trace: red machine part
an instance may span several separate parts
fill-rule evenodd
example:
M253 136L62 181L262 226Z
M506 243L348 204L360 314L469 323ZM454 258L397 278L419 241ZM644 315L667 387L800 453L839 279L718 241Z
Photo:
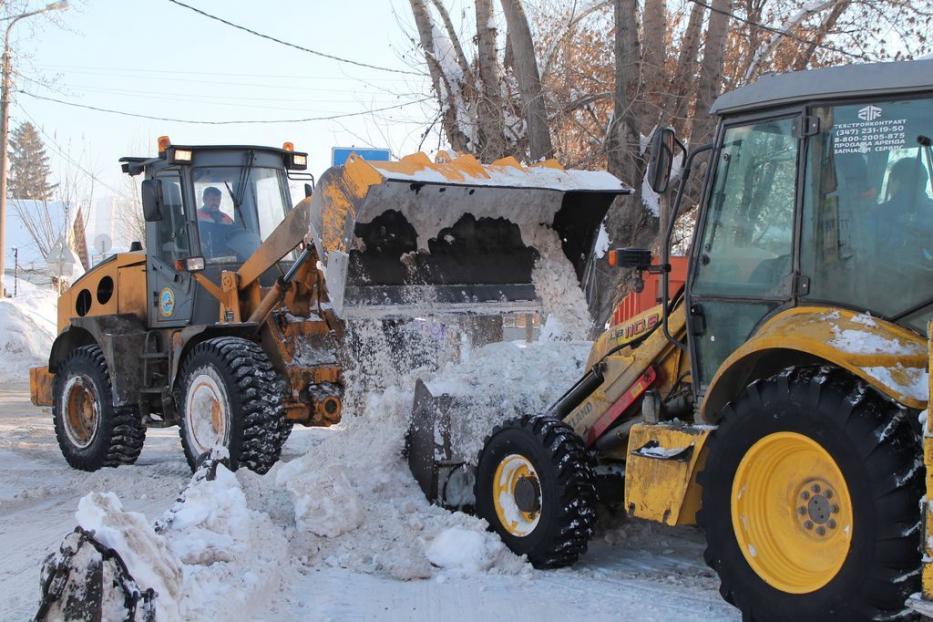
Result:
M602 435L634 402L640 398L657 379L657 374L653 367L648 367L642 376L627 390L617 400L587 431L585 442L587 449L594 444Z
M661 279L659 274L649 274L645 275L645 288L640 292L631 292L617 304L613 312L611 326L622 323L660 303L661 285ZM669 280L668 296L673 296L686 282L688 263L688 257L670 257L671 269Z

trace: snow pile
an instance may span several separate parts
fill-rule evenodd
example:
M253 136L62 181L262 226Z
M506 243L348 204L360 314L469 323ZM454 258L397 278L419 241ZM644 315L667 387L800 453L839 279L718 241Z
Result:
M503 552L504 544L500 541L489 538L480 533L457 527L453 527L445 530L438 535L429 546L426 553L427 557L433 565L446 569L455 569L474 573L484 571L491 567Z
M497 536L487 531L485 521L460 513L453 513L428 503L401 456L412 400L411 388L390 387L384 391L369 394L359 415L345 414L343 423L336 429L328 430L321 441L300 458L273 468L267 478L275 477L275 487L288 489L294 511L295 530L291 538L291 552L310 566L324 566L387 575L403 580L426 578L445 570L465 572L486 571L511 574L526 571L526 564L501 546ZM465 559L455 559L445 554L451 539L465 542L474 550Z
M97 541L118 553L135 581L143 590L152 588L156 594L155 602L158 619L167 621L182 620L178 600L182 592L183 573L180 562L170 550L166 539L156 533L143 514L124 511L120 500L112 493L99 493L95 492L81 498L75 517L80 527L91 533Z
M17 296L13 298L0 298L0 384L28 384L28 367L47 365L51 345L57 333L57 294L54 290L42 288L20 279L17 286ZM12 293L14 284L11 276L5 276L3 282L8 292Z
M76 517L80 526L94 535L95 539L116 551L124 561L131 576L143 590L151 588L157 593L155 601L159 621L241 617L264 604L256 602L256 596L266 594L276 588L287 566L288 547L283 528L274 524L270 517L249 507L237 477L220 463L211 462L198 470L176 503L153 528L142 514L124 511L118 498L113 493L93 493L81 499Z

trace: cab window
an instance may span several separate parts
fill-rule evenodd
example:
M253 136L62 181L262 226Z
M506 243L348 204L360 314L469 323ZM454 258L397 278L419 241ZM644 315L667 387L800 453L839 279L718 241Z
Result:
M792 269L793 233L798 142L794 134L793 118L785 118L729 127L724 132L722 145L718 151L707 219L698 251L698 263L693 290L694 295L737 297L784 296L789 290L789 276Z
M931 316L933 284L933 189L930 182L933 161L929 147L922 146L923 137L933 136L933 109L930 98L922 99L868 102L815 108L812 113L819 118L821 133L809 140L804 201L801 272L811 280L807 299L835 303L895 319L904 316L904 322L923 333Z
M181 179L177 173L170 173L158 176L162 189L162 219L157 223L156 230L158 254L159 258L170 265L174 264L175 260L188 257L190 248L183 204Z

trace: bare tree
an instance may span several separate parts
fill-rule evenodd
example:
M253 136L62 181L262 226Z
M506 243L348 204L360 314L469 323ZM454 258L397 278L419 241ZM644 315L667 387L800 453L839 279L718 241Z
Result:
M547 116L533 40L527 18L520 0L501 0L508 29L507 37L521 94L524 116L528 128L529 158L535 160L552 156L553 152Z

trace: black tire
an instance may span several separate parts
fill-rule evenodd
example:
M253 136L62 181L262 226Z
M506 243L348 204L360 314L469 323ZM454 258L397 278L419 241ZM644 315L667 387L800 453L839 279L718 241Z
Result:
M917 415L886 400L860 380L837 368L788 369L770 378L750 385L739 398L723 409L721 423L710 442L708 462L699 480L703 486L703 504L697 520L707 534L706 562L719 574L721 596L741 610L744 620L785 620L806 621L890 619L903 613L905 598L920 589L921 499L924 477ZM810 438L831 456L845 481L851 501L852 535L838 571L825 573L829 582L807 593L793 593L774 586L759 575L742 554L732 521L731 489L738 468L747 451L762 438L776 432L793 432ZM798 499L800 520L807 521L805 502Z
M582 440L564 422L551 418L523 416L506 422L496 428L486 441L477 461L476 481L474 487L476 514L487 520L491 529L497 532L509 549L520 555L524 554L536 568L557 568L574 564L586 550L596 519L596 495L595 478L589 466ZM521 456L531 463L537 475L535 491L539 508L537 522L531 531L522 535L513 534L501 523L493 498L493 481L500 463L512 454Z
M87 345L76 348L58 368L53 380L53 418L56 437L63 455L70 466L77 469L88 471L134 463L140 454L144 443L146 430L136 409L131 407L114 408L110 377L105 358L98 345ZM98 414L84 429L68 416L69 409L78 410L72 400L83 393Z
M224 427L222 444L229 453L228 466L234 470L242 466L261 474L267 472L279 458L282 446L288 435L288 425L285 418L283 403L284 384L260 346L249 340L237 337L216 337L196 344L185 358L177 384L176 402L179 414L179 432L188 463L194 471L200 456L210 448L208 443L199 443L196 429L192 429L193 413L189 413L187 398L195 379L210 378L223 398L220 414Z

